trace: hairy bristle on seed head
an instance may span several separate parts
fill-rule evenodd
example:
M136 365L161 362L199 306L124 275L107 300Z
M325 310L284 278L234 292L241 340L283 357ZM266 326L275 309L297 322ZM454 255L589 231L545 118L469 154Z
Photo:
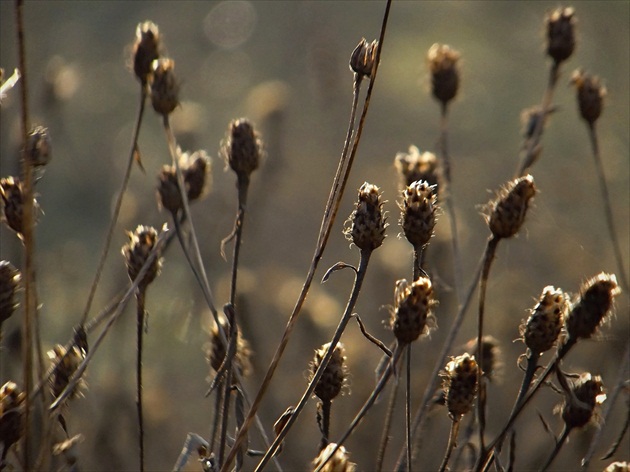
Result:
M321 401L331 401L339 395L347 377L347 368L345 363L346 359L344 346L339 342L334 349L332 355L317 384L314 393ZM315 351L315 355L311 365L311 375L314 375L319 368L324 357L331 344L327 343Z
M174 74L175 63L172 59L166 58L160 58L152 61L151 99L154 110L161 115L168 115L173 112L179 103L179 85Z
M407 344L413 342L421 335L427 333L434 323L434 318L432 309L436 302L434 298L434 292L430 279L426 277L420 277L410 285L404 279L396 282L395 299L395 304L390 322L392 329L397 340L401 344Z
M19 178L11 176L0 179L0 195L2 202L2 219L8 227L17 233L20 238L23 230L23 212L24 202L23 187Z
M13 381L7 381L0 389L0 443L3 443L5 453L15 443L20 440L24 432L23 417L23 409L21 406L25 399L25 394Z
M416 248L421 248L428 244L431 237L432 237L436 221L437 201L436 188L430 185L425 181L416 181L409 185L403 192L403 198L400 204L401 212L401 216L400 223L403 229L406 239Z
M416 181L425 181L431 186L437 186L439 178L438 171L438 165L436 155L427 151L421 153L417 146L411 145L407 153L401 152L396 154L394 164L401 178L402 188L407 187Z
M529 202L536 192L533 178L530 174L513 180L507 183L498 193L496 199L491 202L488 207L490 213L486 217L489 227L494 237L498 239L511 237L518 233L524 221L528 208Z
M449 414L453 419L457 420L463 415L469 412L472 407L477 391L477 383L478 365L474 357L466 353L462 355L451 359L446 366L445 372L442 374L444 379L443 386L446 397L446 404Z
M589 372L581 375L571 386L571 390L566 396L565 402L562 406L562 417L565 423L568 428L579 428L584 426L590 422L594 415L596 406L602 403L606 397L604 387L600 376L592 376Z
M349 223L344 232L347 238L353 242L356 246L365 251L371 251L381 246L385 237L385 229L387 226L382 208L383 204L379 187L365 182L359 190L356 208L350 216L347 223Z
M548 286L544 288L537 305L531 310L530 315L520 328L525 344L534 355L539 355L551 349L555 344L563 327L568 308L568 297L563 291L552 286Z
M356 464L349 461L349 452L341 445L321 469L321 472L354 472L356 469ZM323 449L322 449L317 457L313 462L313 470L318 469L324 461L337 446L337 443L330 443Z
M355 74L361 78L366 77L371 78L373 68L375 63L378 46L378 41L374 40L369 44L364 37L361 40L352 52L349 65L351 70L355 72Z
M20 271L16 268L8 261L2 260L0 263L0 326L5 321L10 318L17 308L19 304L17 298L17 294L20 284L21 276Z
M158 232L152 227L139 225L134 232L128 232L129 242L123 246L122 251L126 264L129 277L134 282L148 258L156 243L158 238ZM162 260L158 254L152 261L139 285L141 290L146 288L158 275L162 264Z
M251 173L259 167L263 152L262 147L263 147L261 138L255 130L253 125L247 118L241 118L232 121L229 125L228 132L221 151L225 159L227 164L237 175L239 179L249 179Z
M600 116L602 112L604 103L604 99L607 93L606 87L601 84L599 77L591 75L577 68L572 74L571 83L575 86L579 111L584 120L591 124L595 122Z
M545 16L545 20L547 35L547 54L558 64L568 59L572 54L575 48L575 29L576 19L574 15L575 11L572 7L560 7L555 9Z
M135 75L141 82L144 86L148 83L149 77L152 72L152 64L154 60L158 59L160 46L160 36L158 27L152 21L145 21L137 25L136 32L136 39L133 48L133 67Z
M427 54L427 58L431 75L432 95L439 101L446 104L456 96L459 85L459 76L458 61L460 57L460 53L449 46L435 43L431 46Z

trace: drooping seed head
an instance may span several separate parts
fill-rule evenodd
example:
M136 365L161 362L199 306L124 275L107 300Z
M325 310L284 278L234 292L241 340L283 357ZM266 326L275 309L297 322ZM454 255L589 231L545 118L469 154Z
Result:
M159 58L160 40L159 28L152 21L146 21L137 25L136 32L136 39L133 48L133 67L135 75L141 82L143 86L147 84L152 71L152 65L153 61Z
M23 425L23 410L21 406L25 398L25 394L13 381L7 381L0 389L0 441L4 446L4 452L8 451L13 444L20 440L24 432Z
M572 54L575 48L575 29L576 19L574 15L575 11L572 7L560 7L555 9L546 15L545 20L547 35L547 54L558 64L569 58Z
M329 459L321 470L321 472L354 472L356 469L356 464L349 461L349 452L341 445L336 451L333 456ZM317 457L313 462L313 466L312 470L317 470L335 448L338 445L335 443L330 443L323 449L322 449Z
M0 263L0 325L9 318L10 318L17 308L19 304L17 298L17 294L20 284L21 276L20 271L13 266L9 261L3 260Z
M593 418L596 406L602 403L606 397L604 387L600 376L593 376L589 373L585 373L580 376L575 383L571 386L571 390L562 406L562 417L565 423L568 428L583 427Z
M68 385L70 379L77 369L85 357L85 352L74 345L68 352L63 345L57 344L54 348L47 353L53 367L55 366L52 376L50 378L50 387L53 398L57 398ZM82 391L87 386L82 378L73 388L69 398L75 398L82 395Z
M460 57L460 53L449 46L435 43L431 46L427 54L427 59L431 75L432 92L434 97L445 105L456 96L459 84L459 76L458 61Z
M215 323L210 332L210 342L205 346L206 355L206 359L211 367L216 372L218 372L225 360L226 354L226 348L220 336L218 327ZM233 360L233 366L241 375L246 376L252 371L251 360L252 353L248 342L242 335L237 326L237 343L235 356ZM227 320L221 318L221 324L225 333L229 336L229 326Z
M128 232L129 242L123 246L122 251L126 264L129 277L134 282L156 244L158 239L158 232L152 227L139 225L134 232ZM161 269L162 261L158 253L150 264L142 280L138 286L140 290L144 290L156 277Z
M595 122L600 116L603 109L604 99L607 93L606 87L601 84L599 77L591 75L577 68L572 75L571 82L576 88L578 107L581 115L584 120L591 124Z
M549 350L554 346L563 327L568 308L568 297L561 289L557 289L552 286L547 286L543 290L540 298L536 306L532 309L528 318L521 326L520 331L526 345L534 355L539 355Z
M49 163L52 156L52 152L51 139L47 128L42 126L37 126L31 130L28 137L25 152L25 156L33 167L41 167L46 165Z
M481 363L482 375L489 380L495 380L501 372L503 365L502 354L498 339L486 334L482 339L482 353L483 355ZM475 337L467 342L464 350L472 356L477 350L477 338Z
M377 186L365 182L359 190L356 208L348 219L346 228L344 232L347 239L351 240L356 246L365 251L371 251L381 246L385 236L385 229L387 226L382 208L383 204L381 197L380 190Z
M258 168L263 154L262 147L262 141L249 120L245 118L241 118L232 121L229 126L227 136L222 147L221 152L230 168L236 173L239 179L248 179L252 172Z
M427 245L433 234L436 221L437 201L436 188L430 185L425 181L415 181L403 191L403 199L400 205L401 211L401 215L400 224L408 241L416 248L421 248Z
M366 77L371 79L372 72L376 58L376 54L379 42L375 40L370 43L368 43L364 37L359 43L352 52L349 65L351 70L354 71L357 76L361 78Z
M175 64L173 60L168 58L159 58L152 62L151 99L154 110L161 115L168 115L178 106L179 102L178 96L179 92L179 85L174 74L174 68Z
M454 358L447 364L445 372L443 375L444 379L443 387L446 395L446 405L448 409L450 418L457 420L471 409L477 392L477 382L478 366L474 357L466 353L462 355Z
M490 230L495 238L508 238L517 234L524 221L530 200L535 195L536 191L533 178L530 174L513 180L509 182L497 192L497 196L495 200L491 201L488 206L489 213L486 217Z
M427 333L434 323L434 317L432 311L433 306L437 303L434 298L434 292L430 279L426 277L420 277L410 285L404 279L396 282L395 297L395 305L390 322L393 331L396 338L401 345L410 343L414 341L421 335Z
M347 368L345 364L346 359L344 346L339 342L334 349L332 355L319 380L315 388L315 394L321 401L331 401L338 396L341 391L347 376ZM311 365L311 375L313 376L319 368L324 357L331 344L327 343L315 351L315 355Z
M401 178L402 188L407 187L416 181L425 181L431 186L437 187L439 178L438 171L438 165L436 155L427 151L421 153L417 146L411 145L407 153L402 152L396 154L394 164Z
M579 295L575 301L571 305L566 321L566 328L569 338L576 341L579 339L587 339L593 336L606 318L612 307L614 297L621 292L614 274L609 274L601 273L587 281L581 286Z

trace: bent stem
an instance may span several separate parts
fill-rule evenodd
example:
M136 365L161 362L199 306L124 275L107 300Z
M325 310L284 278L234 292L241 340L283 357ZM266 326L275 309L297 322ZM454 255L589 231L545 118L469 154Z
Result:
M459 419L452 419L452 421L447 448L441 465L438 472L443 472L446 470L452 451L456 445L456 441L459 429L460 422Z
M145 305L146 287L139 288L136 296L137 306L137 351L136 374L136 382L137 396L136 400L138 424L139 450L139 455L140 471L144 472L144 435L142 381L142 363L143 337L145 318Z

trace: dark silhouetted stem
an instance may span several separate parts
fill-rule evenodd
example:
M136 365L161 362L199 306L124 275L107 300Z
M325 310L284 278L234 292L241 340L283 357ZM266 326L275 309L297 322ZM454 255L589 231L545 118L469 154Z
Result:
M136 382L137 396L136 400L138 423L139 445L139 457L140 471L144 472L144 434L143 411L142 378L142 363L143 341L143 337L145 318L145 297L146 293L145 288L139 288L137 296L137 351L136 374Z
M541 472L545 472L551 465L566 442L568 438L571 428L569 428L565 425L560 437L557 441L553 451L543 467L541 468Z
M460 421L453 419L452 422L449 437L447 448L441 465L438 472L443 472L446 470L452 451L456 444L457 434L458 434Z

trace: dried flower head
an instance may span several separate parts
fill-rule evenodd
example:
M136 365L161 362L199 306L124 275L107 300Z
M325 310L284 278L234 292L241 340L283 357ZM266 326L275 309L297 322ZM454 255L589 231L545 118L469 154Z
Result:
M18 442L23 434L23 411L21 405L25 398L25 395L14 382L8 380L0 389L0 441L3 445L3 458L14 443Z
M175 64L173 60L168 58L161 58L153 61L152 65L151 98L153 107L156 112L162 115L168 115L178 106L179 102L178 96L179 90L179 85L174 74L174 68Z
M216 323L212 328L210 334L210 341L205 348L207 361L215 372L219 371L226 357L226 349L225 345L221 339ZM242 376L249 375L252 369L251 362L251 350L248 342L243 338L237 326L237 340L236 353L232 364ZM221 325L226 335L229 335L229 326L227 320L221 318Z
M248 180L252 172L258 168L263 153L262 148L262 141L249 120L245 118L241 118L232 121L229 126L227 136L223 144L221 152L230 168L236 173L238 178Z
M427 54L427 59L431 75L432 92L434 97L445 105L456 96L459 84L459 72L457 63L460 57L460 53L449 46L435 43L431 46Z
M429 329L434 325L434 316L432 312L432 307L437 303L434 298L434 292L430 279L426 277L420 277L410 285L403 279L396 282L395 295L395 306L391 317L390 324L396 338L400 344L406 344L415 341L420 335L428 333Z
M575 48L575 28L576 20L574 16L574 9L571 7L560 7L555 9L546 15L545 20L547 35L547 54L558 64L569 58L572 54Z
M601 273L587 281L581 286L579 295L575 301L571 305L566 321L566 329L570 340L576 341L581 338L586 339L590 338L597 330L607 316L611 309L613 304L613 298L621 292L614 274L609 274Z
M626 472L630 471L630 464L629 462L621 461L617 461L610 464L605 468L603 472Z
M0 263L0 325L9 318L10 318L17 308L19 304L16 295L19 287L21 276L20 272L9 261L3 260Z
M356 469L356 464L349 461L349 454L343 446L340 446L322 468L320 472L354 472ZM337 443L330 443L323 449L322 449L317 457L313 462L313 470L317 470L331 453L337 446Z
M183 206L182 200L175 168L169 165L163 165L158 175L158 183L157 188L158 204L160 208L164 208L175 215Z
M581 375L573 384L570 391L566 396L565 403L561 406L562 417L568 429L582 427L589 423L593 417L596 406L602 403L606 399L605 390L600 376L592 376L589 372Z
M126 232L129 238L129 242L123 246L122 251L126 264L129 277L134 282L156 244L158 239L158 233L154 228L147 226L139 225L134 232ZM156 277L161 269L162 261L158 253L150 264L141 281L138 286L140 290L144 290Z
M332 355L319 380L315 388L315 394L321 401L331 401L339 395L347 377L347 368L345 363L346 359L344 346L339 342L334 349ZM330 346L330 342L315 351L315 355L311 365L311 375L314 376L315 372L318 370L325 355Z
M24 208L25 201L23 184L18 177L9 176L5 178L0 179L0 206L1 210L0 219L6 223L9 228L16 232L18 237L22 239ZM34 216L37 216L37 211L39 208L37 201L33 198Z
M526 345L535 357L536 356L545 352L552 348L556 342L564 324L568 308L568 297L561 289L557 289L552 286L547 286L543 290L537 305L531 310L530 315L523 323L519 329Z
M489 380L495 380L501 372L503 364L501 348L497 339L489 335L485 335L482 339L482 355L483 355L481 363L482 375ZM465 346L465 351L471 355L473 355L477 350L477 338L473 338L468 341Z
M438 165L436 155L427 151L420 153L418 147L411 145L407 153L401 152L396 154L394 164L401 178L402 188L407 187L416 181L425 181L431 186L437 186L439 177L438 172Z
M524 221L530 199L535 195L536 191L533 178L530 174L513 180L509 182L498 191L496 199L489 203L488 207L489 213L486 217L487 222L494 237L498 239L503 238L508 238L514 236L519 230Z
M375 40L370 43L368 43L364 37L361 40L352 52L349 65L351 70L360 78L366 77L371 78L376 59L376 55L379 43Z
M347 225L344 232L347 238L353 242L356 246L365 251L371 251L381 246L385 236L385 229L387 226L382 208L383 204L381 197L380 190L377 186L365 182L359 190L356 208L350 216L346 223Z
M160 46L160 36L158 27L152 21L145 21L137 25L136 32L136 39L133 48L133 65L134 73L144 86L148 83L152 70L152 64L154 60L158 59Z
M25 157L33 167L40 167L48 164L52 156L51 138L46 127L38 126L30 131L27 141L25 152Z
M400 224L408 241L416 248L421 248L427 245L433 234L436 221L437 202L436 187L430 185L425 181L415 181L406 188L402 193L403 199L399 206L401 210L401 215Z
M54 348L47 353L53 367L55 366L52 376L50 378L50 384L51 392L54 398L58 397L68 385L69 380L84 359L87 353L74 345L68 352L63 345L57 344ZM81 391L87 386L82 378L74 387L69 398L75 398L81 396Z
M189 155L186 153L182 154L182 171L187 193L188 200L193 201L198 200L209 189L210 181L209 176L211 168L210 158L204 150L199 150Z
M606 88L600 82L599 77L591 75L578 69L572 73L571 83L575 86L577 94L577 100L580 113L584 120L591 124L595 122L600 116L602 112L604 99L607 93Z
M472 407L477 391L477 382L478 366L474 357L466 353L453 359L447 363L445 372L442 374L444 379L443 386L446 396L446 405L448 409L450 417L456 420L469 411Z

